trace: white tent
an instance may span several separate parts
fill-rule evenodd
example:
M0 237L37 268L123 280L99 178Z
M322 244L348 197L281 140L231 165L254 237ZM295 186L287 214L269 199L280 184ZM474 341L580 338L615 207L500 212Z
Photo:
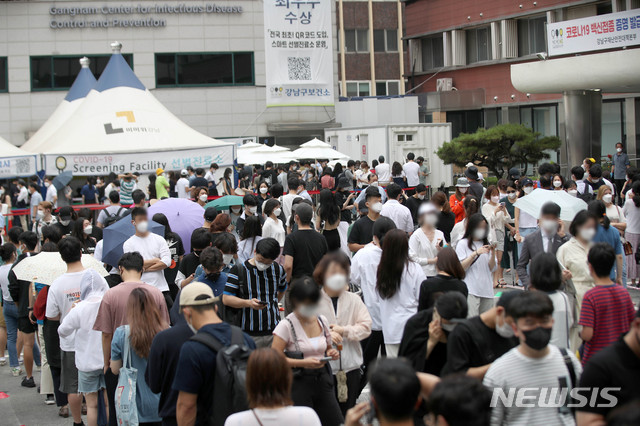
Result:
M241 150L238 153L238 163L243 164L263 164L270 161L276 164L288 163L288 162L297 160L288 148L282 146L274 145L275 146L262 145L260 148Z
M234 165L236 144L216 140L194 130L171 113L149 92L135 75L120 53L121 45L116 42L111 45L114 52L101 77L71 118L64 123L47 141L40 151L44 156L44 163L47 174L54 174L68 169L76 175L103 175L111 172L122 173L131 172L150 173L159 167L168 170L180 170L190 165L195 168L206 167L215 162L222 167Z
M332 146L316 138L301 145L302 147L292 152L297 159L326 159L330 160L335 159L341 159L346 160L350 158L347 155L339 152L333 149Z
M22 176L30 176L36 173L37 161L37 156L34 154L23 150L10 143L10 142L0 137L0 178L10 178Z
M40 149L45 146L49 137L64 124L64 122L70 118L96 83L96 80L89 68L90 61L87 57L80 58L81 69L79 73L66 96L49 118L30 139L21 146L22 149L38 154Z

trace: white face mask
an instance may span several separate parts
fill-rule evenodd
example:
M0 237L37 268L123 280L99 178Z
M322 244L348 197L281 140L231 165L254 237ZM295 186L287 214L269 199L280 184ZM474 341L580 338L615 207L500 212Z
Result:
M512 200L516 198L517 197L517 193L510 193L506 196L508 196L508 198Z
M458 188L460 192L460 193L464 194L466 193L468 188L466 187L460 187L462 188Z
M495 204L499 203L500 197L498 196L492 196L491 198L491 202Z
M232 254L223 254L223 261L226 266L230 265L234 258L234 255Z
M554 233L556 233L559 226L558 222L554 220L542 220L540 223L541 228L546 232L549 234Z
M197 333L197 330L193 326L190 320L186 320L187 324L191 331L195 334Z
M615 150L619 153L623 152L622 151L622 148L618 148Z
M92 225L89 225L83 229L84 234L87 235L91 235L92 231L93 230Z
M604 194L602 198L603 201L608 204L612 203L612 194Z
M527 194L531 193L533 191L533 187L531 186L527 186L523 188L524 193Z
M146 233L148 230L148 221L143 221L136 223L136 225L135 226L137 231L141 233Z
M496 333L502 337L505 338L510 338L514 336L514 332L512 327L503 319L503 325L499 325L496 319Z
M278 209L273 210L273 214L277 217L281 216L282 210L281 208L276 208Z
M574 189L567 191L569 195L574 196L572 197L577 197L578 191Z
M432 227L435 227L438 221L438 217L436 215L432 214L426 214L424 218L424 222L428 225Z
M376 202L370 207L372 211L376 213L380 213L380 210L381 212L383 206L381 202Z
M264 271L272 266L270 265L272 264L266 264L254 259L255 264L256 268L260 271Z
M579 232L579 236L584 240L587 242L591 242L596 234L596 230L593 228L582 228Z
M206 202L208 198L209 197L205 194L203 194L199 196L199 200L203 202Z
M232 207L231 210L231 212L235 214L239 214L241 212L241 208L239 207Z
M62 226L66 226L69 225L70 221L71 220L61 220L59 221Z
M553 181L553 186L557 188L560 188L562 186L562 182L558 180L554 180L556 181Z
M479 229L475 229L473 233L473 239L477 241L484 240L484 239L486 235L486 230L481 228L477 228Z
M44 212L42 210L38 210L36 214L36 219L42 219L44 216Z
M345 289L347 285L347 279L346 275L342 274L334 274L326 279L325 284L327 288L333 291L340 291Z
M379 182L375 181L371 183L371 186L378 187L378 183Z
M264 187L261 187L259 190L261 194L266 194L268 192L268 188Z
M297 309L298 314L307 319L312 318L316 316L318 311L318 306L319 305L316 304L312 305L302 305Z
M45 181L44 186L48 188L48 186L49 188L51 184L50 182L46 182Z
M426 195L419 194L418 197L418 199L423 200L424 200L425 196Z
M249 212L254 215L257 213L257 206L253 206L249 208Z

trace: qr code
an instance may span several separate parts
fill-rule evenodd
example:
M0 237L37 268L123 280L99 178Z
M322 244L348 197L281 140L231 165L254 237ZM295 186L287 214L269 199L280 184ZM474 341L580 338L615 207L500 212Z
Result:
M288 57L288 70L289 80L302 80L307 81L312 79L311 74L310 57Z
M16 159L16 173L20 175L23 174L27 174L31 172L31 171L30 167L31 163L29 158L18 158L20 159Z

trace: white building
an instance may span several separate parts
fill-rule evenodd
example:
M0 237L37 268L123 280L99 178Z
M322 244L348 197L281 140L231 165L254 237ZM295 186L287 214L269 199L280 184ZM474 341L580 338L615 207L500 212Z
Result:
M263 2L247 0L203 1L72 1L0 1L0 135L18 146L24 143L46 120L60 102L80 69L78 58L88 56L92 61L91 69L97 79L110 57L110 43L116 39L123 44L122 52L142 82L170 111L198 131L216 138L276 137L279 145L297 144L315 137L323 137L325 127L335 125L335 107L266 107ZM337 94L337 67L334 32L334 85ZM332 24L335 29L335 13L331 14Z

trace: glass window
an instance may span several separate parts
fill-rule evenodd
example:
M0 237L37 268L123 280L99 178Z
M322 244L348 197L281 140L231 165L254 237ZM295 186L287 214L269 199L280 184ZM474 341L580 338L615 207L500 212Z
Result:
M8 90L7 64L7 57L0 57L0 92L7 92Z
M441 67L444 65L443 42L443 36L436 36L438 37L433 37L422 39L422 70L424 71Z
M400 90L399 89L399 81L388 81L387 84L387 95L391 96L398 95L399 95Z
M534 18L518 20L518 55L522 57L546 51L545 28L546 18L547 17L543 16Z
M484 110L484 124L486 129L488 129L502 123L501 108L488 108Z
M362 82L358 83L358 96L369 96L370 94L370 90L369 83L367 82Z
M624 101L605 101L602 105L602 141L601 152L603 156L615 152L615 144L619 142L625 142L624 133L625 135L624 116Z
M484 61L491 59L491 36L489 27L484 27L473 29L466 31L466 38L467 60L468 64Z
M386 82L382 81L383 82L376 82L376 95L379 96L386 96L387 94L387 86Z
M374 30L374 51L377 52L385 52L385 30Z
M346 83L347 91L347 97L353 97L358 96L358 83L356 82L348 82Z
M460 133L474 133L481 127L483 127L483 110L468 110L466 111L455 111L447 112L446 120L452 124L452 137L456 137L460 135Z
M33 90L66 90L70 88L78 74L81 68L79 60L82 56L35 56L30 58L31 86ZM87 56L90 60L89 68L97 79L99 78L110 60L111 55L91 55ZM125 60L133 68L133 54L122 54Z
M356 52L356 30L345 30L345 42L346 52Z
M398 50L397 30L393 29L389 29L391 30L386 30L386 50L389 52L397 52Z
M234 52L232 53L200 53L178 54L171 53L155 54L156 87L197 86L242 85L254 85L253 52Z
M357 30L356 32L356 36L357 52L368 52L369 50L369 45L368 30Z

